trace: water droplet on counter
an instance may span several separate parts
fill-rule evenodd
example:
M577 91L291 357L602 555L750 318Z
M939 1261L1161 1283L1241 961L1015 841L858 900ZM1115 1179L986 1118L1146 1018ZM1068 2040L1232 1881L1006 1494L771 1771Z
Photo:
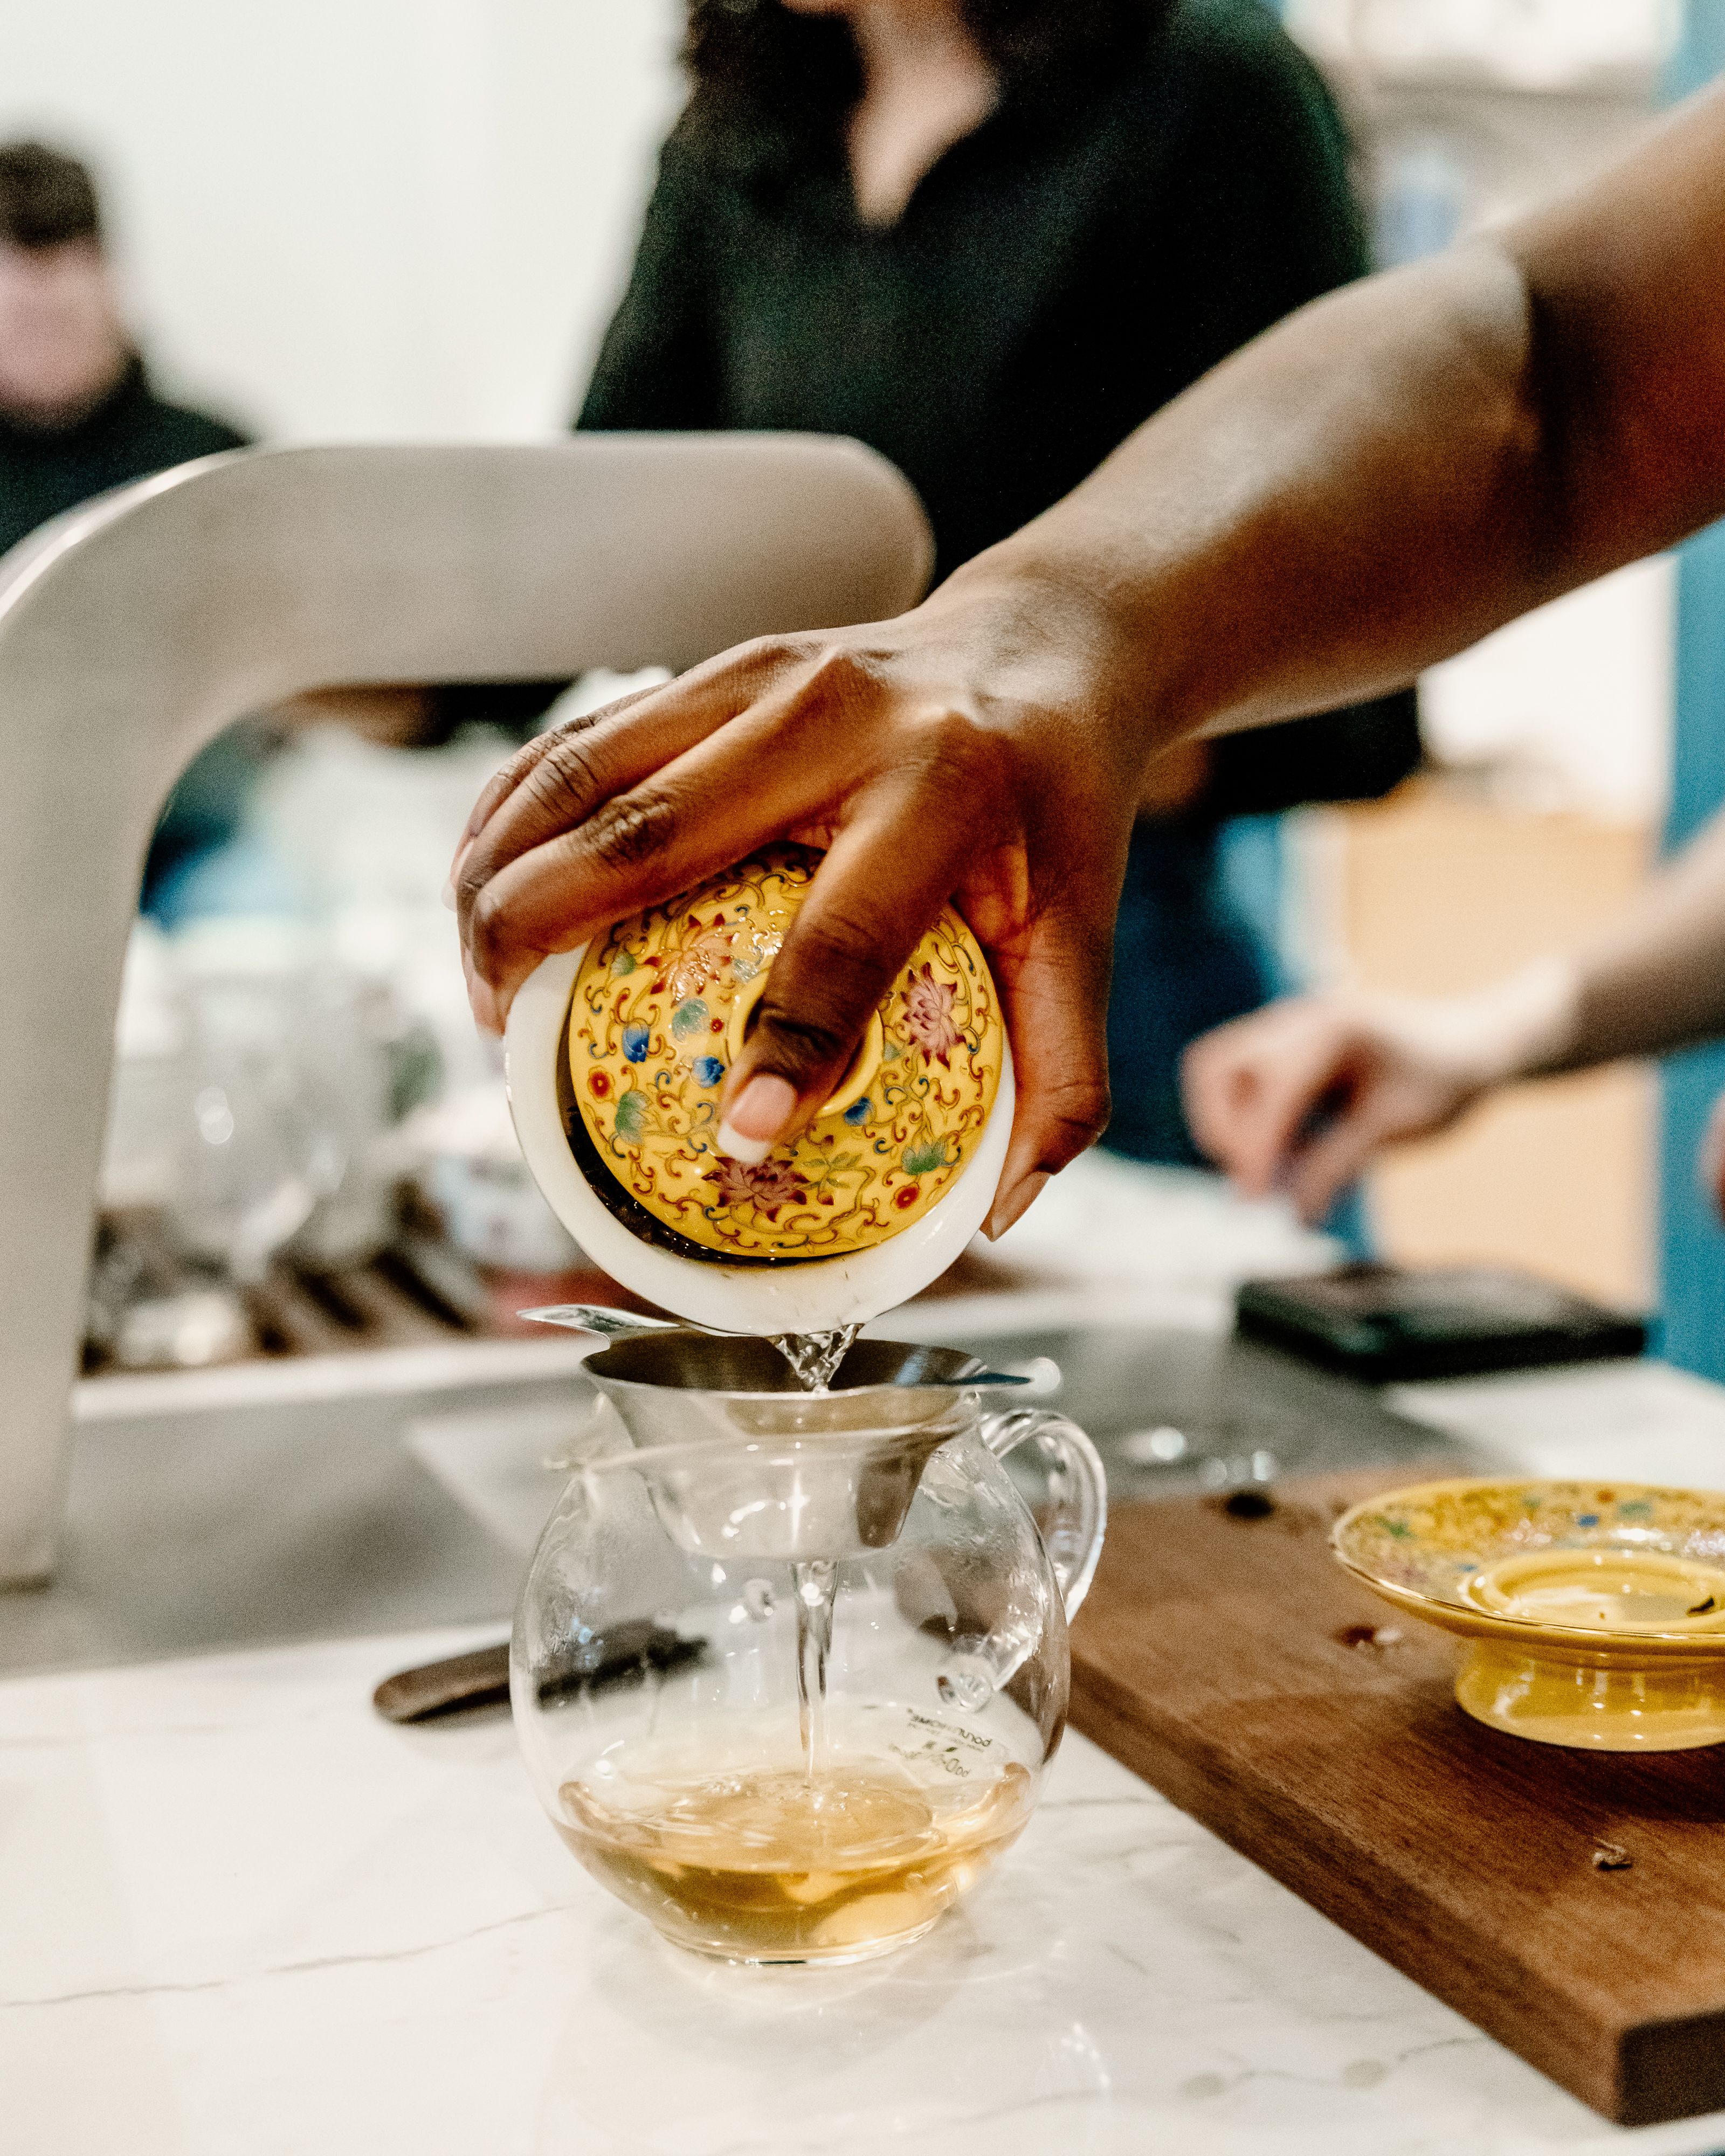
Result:
M742 1595L742 1602L749 1617L757 1622L766 1622L773 1616L776 1606L776 1599L771 1584L764 1579L754 1578L745 1584Z

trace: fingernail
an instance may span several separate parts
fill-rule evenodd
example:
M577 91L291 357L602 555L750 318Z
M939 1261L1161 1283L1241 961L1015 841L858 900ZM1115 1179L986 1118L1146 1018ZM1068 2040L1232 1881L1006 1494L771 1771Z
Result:
M990 1241L997 1240L1021 1218L1051 1178L1048 1172L1036 1171L1025 1175L1009 1192L998 1197L983 1230Z
M720 1152L747 1165L763 1162L794 1113L798 1097L794 1088L786 1079L769 1073L759 1073L749 1081L720 1124L716 1140Z
M476 976L470 981L469 989L470 1005L476 1023L482 1030L501 1037L503 1029L495 994L489 983Z

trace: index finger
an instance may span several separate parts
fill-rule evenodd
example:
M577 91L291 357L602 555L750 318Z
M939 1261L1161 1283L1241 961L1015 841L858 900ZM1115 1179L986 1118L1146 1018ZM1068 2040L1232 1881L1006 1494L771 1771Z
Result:
M572 747L597 735L629 744L624 758L635 774L618 783L630 784L655 767L653 743L660 741L661 762L744 708L759 691L763 679L799 654L796 639L761 639L713 656L670 681L649 685L547 730L522 747L482 788L458 841L451 876L455 881L470 848L483 834L496 846L499 860L512 858L567 825L544 823L521 797L531 781L546 779L545 766L568 760ZM618 723L634 714L627 728Z
M457 840L449 875L452 886L456 882L472 844L503 808L547 759L556 756L571 741L600 730L649 700L680 685L668 682L636 690L603 706L551 726L521 746L493 774L482 788Z

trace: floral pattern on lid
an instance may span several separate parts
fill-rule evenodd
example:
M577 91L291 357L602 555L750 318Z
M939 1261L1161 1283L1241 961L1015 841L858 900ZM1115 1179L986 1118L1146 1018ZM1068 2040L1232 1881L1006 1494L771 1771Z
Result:
M603 1164L629 1198L700 1252L758 1262L808 1260L854 1253L880 1244L928 1214L957 1181L985 1127L999 1085L1004 1037L998 995L979 947L959 915L946 907L882 1000L868 1052L879 1055L860 1098L845 1087L803 1136L753 1165L717 1153L718 1094L729 1064L733 1002L750 998L781 947L819 858L806 848L776 846L595 938L578 969L566 1032L569 1080L582 1123Z

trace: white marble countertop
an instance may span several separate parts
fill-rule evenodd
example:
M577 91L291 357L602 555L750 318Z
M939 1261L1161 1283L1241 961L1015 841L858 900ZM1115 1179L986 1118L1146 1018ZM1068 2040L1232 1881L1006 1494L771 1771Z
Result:
M1544 2156L1544 2151L1690 2156L1725 2149L1725 2116L1630 2133L1611 2128L1342 1933L1086 1742L1069 1735L1038 1817L991 1878L923 1943L862 1970L747 1972L680 1957L578 1871L536 1810L503 1713L413 1731L381 1722L368 1695L388 1672L497 1635L495 1626L408 1631L0 1680L0 2150L11 2156L875 2156L883 2148L968 2156ZM1404 1389L1391 1404L1538 1471L1725 1479L1725 1393L1651 1363ZM112 1479L155 1426L121 1419L96 1457ZM1162 1281L1164 1298L1189 1318L1214 1292L1201 1281ZM353 1503L400 1499L358 1460ZM158 1402L164 1432L187 1402Z
M0 2148L136 2156L864 2156L887 2146L968 2156L1075 2151L1158 2156L1532 2156L1546 2150L1692 2156L1725 2146L1725 2117L1628 2133L1613 2129L1321 1917L1082 1739L1068 1737L1041 1812L993 1879L926 1941L895 1960L855 1972L742 1972L680 1957L585 1878L559 1846L527 1790L506 1716L404 1731L375 1717L367 1695L382 1674L485 1635L445 1630L8 1681L0 1700ZM1548 1468L1622 1473L1651 1441L1659 1471L1708 1478L1725 1454L1725 1394L1653 1364L1410 1389L1399 1404Z
M1041 1812L997 1875L927 1939L894 1960L851 1972L744 1972L680 1957L586 1879L560 1848L526 1786L506 1717L414 1732L383 1725L367 1703L373 1682L408 1660L459 1649L470 1635L444 1631L13 1681L0 1687L0 2146L23 2155L320 2156L874 2156L884 2147L969 2156L1040 2156L1050 2149L1137 2156L1404 2156L1466 2148L1475 2156L1616 2149L1685 2156L1725 2143L1725 2118L1626 2133L1615 2131L1314 1912L1082 1740L1068 1737Z

